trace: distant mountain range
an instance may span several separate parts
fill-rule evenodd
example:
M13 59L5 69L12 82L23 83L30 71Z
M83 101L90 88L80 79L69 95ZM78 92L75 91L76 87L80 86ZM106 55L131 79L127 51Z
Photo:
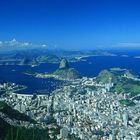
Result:
M71 62L76 61L82 60L85 57L96 55L111 56L113 55L114 57L114 54L104 51L73 51L57 50L43 49L39 48L41 49L35 49L21 50L6 52L1 53L0 58L0 65L35 65L35 66L40 64L43 63L47 62L52 63L59 63L60 59L60 58L64 57L69 61Z

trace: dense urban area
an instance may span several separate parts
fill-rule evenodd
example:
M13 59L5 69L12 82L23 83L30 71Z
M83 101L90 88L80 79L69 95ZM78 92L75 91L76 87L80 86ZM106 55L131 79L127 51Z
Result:
M51 139L85 140L136 140L140 139L140 105L139 98L140 100L139 90L140 92L139 80L136 75L132 74L128 69L113 68L109 70L104 70L96 77L90 78L84 77L80 77L77 71L72 69L72 74L70 71L70 77L69 74L68 69L70 69L67 60L62 59L58 70L60 70L59 77L61 77L61 72L67 72L67 76L65 80L69 78L69 82L62 87L55 90L49 95L41 95L35 94L31 95L27 94L22 94L14 93L19 89L24 88L24 86L13 84L15 83L4 83L0 85L1 94L0 101L0 119L4 121L11 126L16 127L21 127L27 129L35 129L39 131L47 131L46 138ZM11 112L10 117L4 109L8 108ZM12 114L13 110L16 111L17 117ZM16 134L12 134L18 138L16 129ZM42 77L40 78L46 78L46 76ZM17 116L20 114L19 119ZM11 134L8 136L11 137Z

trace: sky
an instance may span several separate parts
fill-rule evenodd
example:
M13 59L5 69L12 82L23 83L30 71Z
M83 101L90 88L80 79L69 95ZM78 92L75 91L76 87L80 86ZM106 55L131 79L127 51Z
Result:
M24 47L30 46L32 44L40 44L46 46L54 46L59 48L70 49L86 49L101 48L105 48L118 47L116 48L125 47L140 47L140 0L0 0L0 46L6 46L9 42L14 44Z

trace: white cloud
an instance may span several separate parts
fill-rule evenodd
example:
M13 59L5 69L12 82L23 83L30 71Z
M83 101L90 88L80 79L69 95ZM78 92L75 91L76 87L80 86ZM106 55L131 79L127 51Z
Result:
M48 45L44 44L42 44L42 47L48 47Z
M119 43L118 46L125 47L140 47L140 43L136 43L132 42L133 43L129 42L124 42L126 43Z
M44 44L42 43L33 43L29 42L17 41L14 37L12 40L8 41L0 41L0 48L10 48L8 47L15 48L43 48L41 47L47 48L51 46L45 43Z
M4 42L0 41L0 47L2 47L3 43Z
M14 37L12 40L8 41L0 41L0 47L28 47L32 46L32 44L28 42L21 42L17 41Z
M17 42L15 38L10 41L6 41L7 45L12 46L20 45L20 44L18 41Z
M10 41L8 42L12 43L17 43L16 39L14 38Z
M140 48L140 43L136 42L138 43L134 42L123 42L119 43L106 46L108 47L111 48Z
M28 42L25 42L21 43L21 46L24 47L28 46L32 46L32 44Z

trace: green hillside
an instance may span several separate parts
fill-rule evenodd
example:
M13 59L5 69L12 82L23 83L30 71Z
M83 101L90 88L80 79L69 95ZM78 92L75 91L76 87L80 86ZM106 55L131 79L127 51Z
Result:
M140 92L140 81L134 79L137 77L137 76L130 71L125 69L120 70L122 69L116 70L117 69L113 69L109 70L104 70L100 72L96 79L97 79L97 82L104 84L109 82L110 77L111 79L114 84L113 88L110 90L113 92L117 92L118 94L120 93L129 94L131 98L132 97L133 97L139 94Z
M24 127L18 127L12 126L5 121L1 118L0 119L0 140L49 140L48 130L47 129L45 130L41 130L36 128L32 129L28 129ZM0 101L0 112L1 112L7 115L9 118L23 121L26 121L34 123L36 122L27 116L15 110L10 107L5 103Z

